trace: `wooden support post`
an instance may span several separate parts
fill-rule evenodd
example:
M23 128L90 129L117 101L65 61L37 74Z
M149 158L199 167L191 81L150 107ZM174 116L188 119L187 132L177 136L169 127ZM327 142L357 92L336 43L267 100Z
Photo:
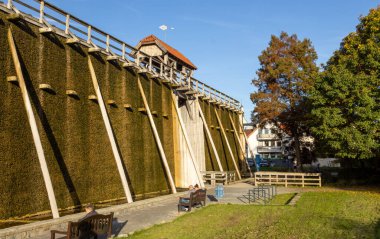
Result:
M92 80L93 85L96 93L98 102L106 129L111 145L112 150L114 155L118 170L121 180L125 195L127 199L128 204L129 203L133 202L132 196L129 187L125 172L123 167L121 158L118 150L116 141L112 128L110 121L100 89L98 82L93 65L92 64L90 56L88 56L88 63Z
M302 187L304 187L305 186L304 181L304 175L302 175Z
M250 177L254 176L253 175L252 172L250 168L246 157L244 157L244 150L243 145L240 139L235 126L231 116L229 112L228 115L229 113L229 118L233 128L236 139L237 138L239 146L240 146L239 148L241 149L243 156L245 160L244 160L247 166L250 173Z
M110 38L110 37L107 33L106 38L106 52L109 52Z
M147 112L148 116L153 132L161 157L161 158L163 162L167 177L168 177L171 188L173 194L177 192L176 189L167 160L166 156L164 152L162 144L155 125L146 97L140 80L140 76L138 74L137 76L137 81L141 96L142 96L143 102Z
M65 32L67 34L69 34L70 24L70 16L68 13L66 16Z
M231 157L235 168L238 176L239 180L241 180L241 176L238 165L237 164L231 148L227 137L223 126L218 114L216 108L214 108L214 111L216 115L217 119L218 122L225 140Z
M42 23L43 23L44 15L44 1L40 1L40 13L39 22Z
M285 187L287 187L288 180L287 175L286 173L285 178Z
M38 157L45 185L47 192L52 213L54 218L59 218L59 214L52 184L45 157L38 129L33 111L28 92L25 82L15 43L13 37L11 29L9 27L8 34L8 39L15 68L25 107L29 123L31 128L32 134Z
M89 43L90 45L91 41L91 33L92 29L90 25L88 26L88 30L87 43Z
M178 106L175 102L175 99L173 93L171 93L172 102L174 106L175 110L179 120L180 126L186 142L190 155L194 168L195 171L197 175L200 187L203 188L204 186L204 184L202 176L197 163L195 160L195 158L192 147L190 142L189 137L186 130L185 125L183 121L179 111Z
M125 60L125 52L126 48L125 50L126 46L124 42L122 44L122 59Z
M220 159L218 154L213 140L206 121L201 107L197 98L197 104L199 111L200 116L202 120L206 134L207 135L209 139L214 153L220 170L222 172L224 171L221 164Z

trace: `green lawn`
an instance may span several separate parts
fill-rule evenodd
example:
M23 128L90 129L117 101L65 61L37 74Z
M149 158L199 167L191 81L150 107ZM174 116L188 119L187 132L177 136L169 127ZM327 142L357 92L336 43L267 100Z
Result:
M288 239L331 238L335 239L348 238L380 238L380 193L338 191L336 192L308 192L303 194L295 206L279 205L286 204L293 195L283 195L274 200L273 205L262 206L252 205L212 205L187 213L170 223L155 226L149 229L138 232L128 237L128 239L149 238L174 238L187 239L200 238L204 239L209 238L231 239L236 238L242 239L247 238L281 238Z

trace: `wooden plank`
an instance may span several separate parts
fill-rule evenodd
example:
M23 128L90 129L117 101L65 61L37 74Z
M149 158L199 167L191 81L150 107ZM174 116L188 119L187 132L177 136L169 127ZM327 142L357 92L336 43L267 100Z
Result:
M220 170L221 171L223 172L224 171L221 164L219 156L217 151L213 140L206 121L201 107L199 103L198 99L196 100L199 111L199 114L202 120L206 134L209 139L214 153Z
M54 32L53 28L47 27L43 28L41 28L39 29L39 33L44 34L53 33Z
M88 53L97 53L101 52L101 49L97 47L91 47L88 49Z
M24 16L22 14L18 13L12 13L8 15L7 14L6 19L10 21L14 21L23 20L24 18Z
M220 127L225 140L227 145L228 150L232 159L236 172L240 181L241 178L241 175L237 164L231 148L227 137L222 123L220 119L216 109L214 107L214 111L216 115L218 123Z
M140 76L138 74L137 79L138 85L144 104L145 107L147 111L148 116L153 132L161 157L168 180L173 194L177 192L176 189L173 178L171 174L170 168L167 161L166 156L163 149L162 144L155 125L146 97L140 80Z
M70 38L68 39L67 39L65 43L69 45L72 44L76 44L80 42L81 41L77 38Z
M107 56L106 59L108 61L115 61L119 59L119 57L115 55L109 55L111 56Z
M7 82L14 83L18 83L18 81L17 76L8 76L7 78Z
M59 218L59 214L54 192L50 176L45 157L37 125L33 111L29 96L28 90L26 86L23 74L16 47L13 37L12 32L10 27L8 30L8 40L11 51L12 57L20 87L24 104L31 129L33 138L37 153L43 177L49 200L50 206L52 212L53 218Z
M177 116L179 120L181 130L184 136L187 147L190 154L190 157L192 161L193 166L197 176L200 187L203 188L204 186L204 185L201 173L195 158L193 150L190 142L189 137L186 130L185 125L183 121L182 117L179 111L178 106L175 102L175 99L173 93L171 93L172 102L174 106Z
M231 116L230 113L228 113L231 124L233 128L234 129L230 131L233 131L235 136L238 141L238 144L241 151L244 156L244 150L243 145L237 133L235 125ZM246 159L244 160L246 164L250 174L250 178L251 177L253 176L252 172L250 168L246 157L243 157Z
M111 145L111 146L117 166L126 198L128 203L132 203L133 201L126 176L122 162L121 157L119 153L115 136L113 132L111 124L104 102L100 89L93 65L90 56L88 56L88 63L91 75L93 86L95 90L97 97L102 116L106 129Z

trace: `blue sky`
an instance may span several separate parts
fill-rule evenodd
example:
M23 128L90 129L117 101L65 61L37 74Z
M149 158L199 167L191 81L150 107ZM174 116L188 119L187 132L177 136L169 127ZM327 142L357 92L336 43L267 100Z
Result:
M379 5L380 1L370 0L322 0L318 1L296 0L269 0L265 1L251 0L220 0L216 1L196 0L143 0L48 0L49 2L132 45L136 45L144 36L154 34L181 52L193 62L198 68L195 74L196 78L204 82L242 102L247 120L254 106L249 99L249 94L255 90L250 81L256 77L256 71L259 67L258 57L268 45L271 35L278 35L283 31L293 34L297 34L300 39L309 38L312 42L319 56L318 64L326 62L331 55L339 46L341 39L349 33L355 30L360 15L367 15L369 9ZM158 27L163 24L175 29L166 31L166 35Z

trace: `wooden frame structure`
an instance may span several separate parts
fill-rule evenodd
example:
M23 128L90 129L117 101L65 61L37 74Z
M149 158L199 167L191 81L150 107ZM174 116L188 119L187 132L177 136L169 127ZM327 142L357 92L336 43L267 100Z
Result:
M241 146L238 148L240 148L243 154L244 154L244 150L243 145L240 139L238 133L237 135L237 130L235 126L232 118L229 112L229 118L234 131L235 137L237 138L239 146ZM250 176L253 177L253 175L248 163L247 158L243 155L245 163L247 164L248 169L250 173Z
M161 158L164 165L164 168L170 184L171 188L173 194L177 192L176 189L175 185L167 160L163 147L154 122L153 117L148 104L140 79L140 75L137 75L137 80L138 86L144 105L146 109L150 124L151 124L152 129L157 145L158 146Z
M237 164L231 148L226 134L222 123L217 112L216 108L214 108L214 111L217 118L217 120L222 132L222 134L226 142L228 150L232 159L236 172L238 176L239 180L241 180L241 176L238 165Z
M288 188L288 185L292 185L305 187L306 186L317 186L321 187L321 174L319 173L299 173L279 172L255 172L255 184L256 186L261 185L283 185Z
M192 161L193 166L197 176L200 187L203 188L204 186L203 178L201 174L200 170L196 161L195 162L195 158L193 150L190 142L189 137L186 130L185 125L179 111L178 106L175 102L175 99L173 93L171 93L171 96L172 102L174 105L175 110L179 121L181 130L185 139L186 144Z
M167 81L177 87L182 87L189 92L198 93L200 96L212 98L233 110L239 113L240 109L240 102L208 85L192 77L192 75L177 70L172 66L166 64L159 59L151 56L137 49L125 42L70 14L44 0L7 0L6 4L0 3L0 9L5 11L12 15L14 20L22 20L38 26L41 34L56 34L67 39L65 44L77 44L85 46L89 48L89 52L95 52L106 55L107 60L118 61L125 67L131 67L141 69L152 75L159 77L163 81ZM23 11L18 10L18 6L22 7ZM54 26L49 23L54 21ZM38 18L32 17L38 14Z
M220 170L222 172L224 171L220 161L220 159L217 151L213 140L206 121L201 107L200 106L198 99L196 99L197 105L199 110L199 114L202 120L206 134L209 139L214 153Z
M118 148L114 133L113 132L110 120L108 115L100 88L92 62L90 56L88 56L88 63L94 89L96 93L104 124L105 124L106 129L111 146L117 166L126 198L127 198L127 202L129 203L133 202L132 196L129 187L128 183Z
M25 82L21 66L13 36L11 29L10 27L8 30L8 40L16 72L26 111L28 120L31 128L33 138L39 161L48 196L51 209L54 218L59 218L59 214L55 196L49 172L46 161L45 156L40 137L37 125L33 111L28 92Z

